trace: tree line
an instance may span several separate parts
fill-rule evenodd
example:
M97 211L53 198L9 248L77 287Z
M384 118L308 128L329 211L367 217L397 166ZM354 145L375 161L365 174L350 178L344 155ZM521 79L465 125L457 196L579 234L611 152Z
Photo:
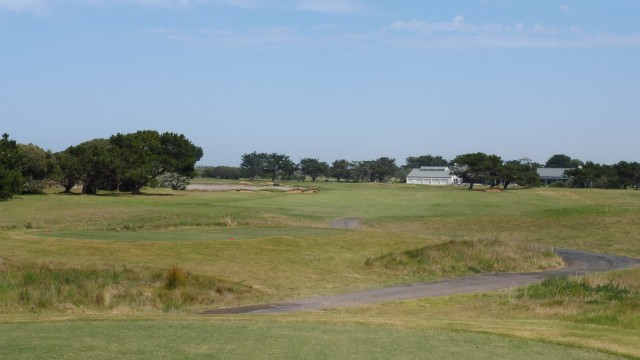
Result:
M480 152L459 155L450 160L436 155L407 156L404 165L398 166L394 158L382 157L373 160L351 161L344 159L335 160L330 164L315 158L304 158L296 163L287 155L276 153L259 153L255 152L242 154L240 167L220 166L206 166L198 168L200 176L223 179L264 178L274 181L279 180L316 181L320 178L333 178L337 181L370 182L396 181L405 182L408 174L412 169L427 166L447 166L466 183L472 188L474 183L483 183L493 185L501 184L505 189L514 184L527 187L540 185L540 178L537 172L537 168L565 168L569 181L565 185L572 187L626 188L640 186L640 164L636 162L620 162L614 165L604 165L585 162L563 154L554 154L543 164L533 162L528 159L504 161L500 156Z
M139 194L142 187L161 183L164 187L185 188L188 179L197 174L204 177L231 179L246 178L250 179L265 178L275 182L281 180L316 181L321 178L333 178L338 181L369 182L405 181L411 169L427 166L447 166L472 188L474 183L500 184L505 188L513 184L524 186L536 186L541 182L536 168L564 168L569 181L563 185L582 188L638 188L640 184L640 163L621 161L613 165L597 164L590 161L584 162L563 154L552 155L545 164L515 160L505 161L498 156L479 152L459 155L450 160L435 155L408 156L403 166L397 166L395 158L385 157L370 160L354 161L339 158L330 164L315 158L304 158L296 163L288 155L276 153L247 153L242 155L240 167L222 166L206 166L196 169L195 163L203 157L202 148L194 145L184 135L169 132L161 133L150 129L128 134L115 134L110 137L90 140L53 154L33 144L19 144L5 133L0 140L0 199L6 199L15 194L42 193L47 186L58 183L67 192L79 185L83 194L95 194L100 190L117 190Z
M45 188L53 183L61 185L68 194L75 185L81 185L82 194L97 194L98 190L117 190L139 194L142 187L157 183L158 179L179 184L183 179L195 176L195 163L203 157L203 150L190 142L184 135L168 132L162 133L152 130L145 130L127 134L116 134L106 139L102 138L90 140L56 153L52 153L32 144L18 144L5 133L0 141L0 199L7 199L15 194L42 193ZM174 176L162 176L170 174Z

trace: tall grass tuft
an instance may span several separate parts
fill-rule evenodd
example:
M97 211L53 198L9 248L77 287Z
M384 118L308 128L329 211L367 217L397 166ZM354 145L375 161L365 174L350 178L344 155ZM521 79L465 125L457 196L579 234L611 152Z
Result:
M171 311L218 305L227 301L238 301L244 298L253 296L257 293L252 287L210 276L191 274L177 266L173 266L166 272L148 268L111 267L105 268L84 268L56 267L46 264L10 264L3 262L0 266L0 313L31 312L97 312L112 311L138 312Z
M176 265L173 265L168 271L166 277L165 283L165 287L169 290L173 290L186 284L188 275L185 271Z
M365 266L371 268L394 272L400 275L418 276L432 278L454 276L477 273L538 271L562 266L562 261L550 248L546 247L501 239L486 239L473 241L452 241L397 253L389 253L379 257L370 258L365 261Z

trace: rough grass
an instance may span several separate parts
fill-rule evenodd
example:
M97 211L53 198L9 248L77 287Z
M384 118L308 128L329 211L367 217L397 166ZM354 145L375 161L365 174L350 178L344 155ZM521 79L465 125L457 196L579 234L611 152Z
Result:
M572 278L564 277L551 277L538 284L534 284L518 289L507 296L506 306L512 309L524 310L534 314L539 317L561 319L582 323L636 329L640 329L640 292L637 287L628 288L611 280L607 282L591 277Z
M368 267L387 270L401 275L422 276L430 278L453 277L475 273L512 272L520 272L539 271L561 267L564 263L549 247L500 239L488 239L490 240L467 241L449 241L439 244L426 246L397 253L391 253L381 256L367 259L364 264Z
M165 272L146 268L117 267L103 268L91 267L85 268L57 267L46 264L23 264L19 265L3 263L0 267L0 314L29 312L33 313L58 312L71 313L104 312L127 313L143 313L192 309L219 306L246 296L255 295L256 290L246 285L217 278L190 273L175 265Z
M212 324L190 318L168 332L166 318L185 318L192 309L242 305L348 291L413 281L404 270L366 267L365 260L448 243L501 238L517 244L539 244L640 257L640 192L588 189L533 189L494 193L407 185L314 183L320 190L316 194L175 192L164 190L146 190L144 197L125 194L20 196L0 204L0 308L0 333L12 335L0 337L0 358L45 357L49 354L72 357L102 357L127 351L136 355L168 343L180 353L164 352L174 355L220 354L210 348L217 336L240 357L278 357L301 357L296 348L335 349L334 353L309 352L320 357L354 357L352 334L369 334L380 324L391 325L364 345L384 344L384 358L418 357L434 349L421 347L437 329L455 330L438 338L451 353L478 334L460 338L458 331L486 332L502 334L472 348L463 357L530 358L539 352L549 358L571 358L560 352L545 353L551 342L640 356L639 308L631 306L633 300L592 302L580 300L553 303L553 299L515 298L516 288L509 291L391 303L278 317L284 331L268 338L270 347L260 347L266 337L256 316L236 327L219 326L217 332L204 331ZM61 274L65 268L85 274L77 278L96 278L85 285L54 285L62 289L108 289L104 291L70 291L90 294L78 300L65 300L38 309L38 301L20 305L19 294L26 272L37 272L41 264ZM589 277L589 287L612 283L635 294L640 274L636 269ZM82 321L50 323L45 319L136 318L138 313L161 321L104 322ZM335 230L327 228L333 219L347 217L362 219L364 226L358 230ZM175 263L187 274L187 282L171 290L167 288L167 274ZM545 342L511 341L508 352L496 354L494 344L508 335ZM241 289L216 294L215 288L220 283ZM43 299L62 298L65 294L43 292ZM199 305L198 294L202 294L213 305ZM28 326L6 324L13 321L36 321ZM136 335L148 332L152 335L143 344ZM136 295L132 298L121 297L121 288ZM615 317L607 318L609 309L620 307ZM316 324L337 323L317 332ZM463 265L463 271L475 271L478 265ZM150 293L149 306L139 303ZM270 353L286 347L293 352ZM79 348L69 348L80 337ZM521 347L528 351L521 353L512 349ZM29 287L35 295L39 286ZM395 329L416 329L414 333ZM415 340L403 342L404 335ZM96 353L86 352L95 345ZM244 339L257 339L245 345Z

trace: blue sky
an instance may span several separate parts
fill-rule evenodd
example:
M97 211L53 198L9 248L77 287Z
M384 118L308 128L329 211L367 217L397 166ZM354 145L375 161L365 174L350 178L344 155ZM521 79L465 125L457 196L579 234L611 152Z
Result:
M401 166L407 156L430 154L450 159L459 154L478 151L500 155L506 160L528 157L542 164L555 153L600 163L640 160L637 148L640 131L640 6L639 0L577 1L453 0L449 1L309 0L0 0L0 130L21 143L33 143L55 152L87 140L144 129L180 132L204 149L203 165L238 165L242 154L254 151L286 153L295 161L311 156L330 162L337 159L366 160L389 155Z

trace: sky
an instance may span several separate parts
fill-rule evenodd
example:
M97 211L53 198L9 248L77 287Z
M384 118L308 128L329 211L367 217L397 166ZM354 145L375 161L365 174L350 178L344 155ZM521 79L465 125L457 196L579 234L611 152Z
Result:
M565 154L583 161L611 164L621 161L639 161L640 109L640 0L525 1L507 0L105 0L0 0L0 131L20 143L31 143L55 152L91 139L148 129L181 133L205 151L199 165L240 165L242 155L253 151L288 155L294 162L310 156L330 163L338 159L369 160L388 155L402 166L407 156L438 155L450 160L460 154L479 152L500 155L505 161L528 157L541 164L554 154Z

